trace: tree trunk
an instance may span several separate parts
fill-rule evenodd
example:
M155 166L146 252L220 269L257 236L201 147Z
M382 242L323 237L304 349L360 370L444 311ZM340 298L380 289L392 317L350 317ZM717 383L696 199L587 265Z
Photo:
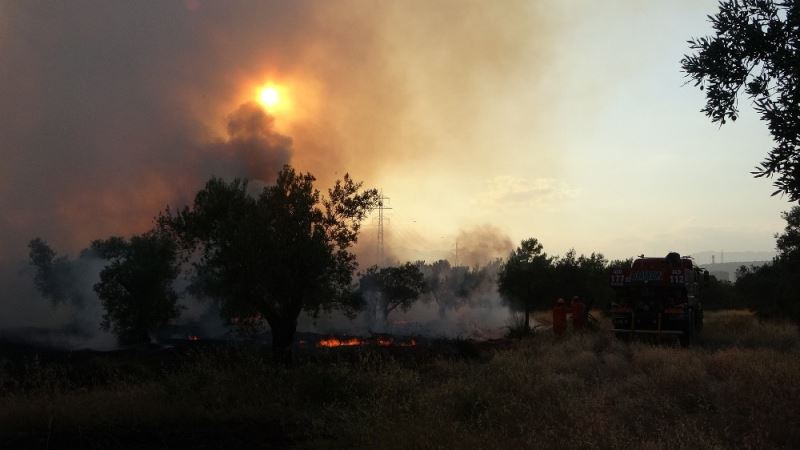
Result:
M388 325L388 316L390 312L389 306L390 306L384 297L381 293L377 293L376 308L381 317L379 317L380 321L378 328L377 326L379 332L386 332Z
M151 339L150 335L146 329L136 328L138 329L132 329L125 331L121 331L118 335L118 342L122 345L143 345L151 343Z
M443 320L446 318L446 305L443 303L439 303L438 306L438 311L439 317L442 321Z
M525 331L526 333L530 333L529 317L530 317L530 300L526 298L525 305Z
M290 319L278 319L269 322L271 328L272 344L272 352L273 362L277 364L291 365L292 361L292 344L297 325L297 319L294 317Z
M527 295L525 299L525 330L526 334L530 334L530 328L529 319L530 315L531 297L531 288L529 284L527 287Z
M383 323L384 327L386 327L388 323L388 316L390 312L388 303L382 298L381 303L381 311Z

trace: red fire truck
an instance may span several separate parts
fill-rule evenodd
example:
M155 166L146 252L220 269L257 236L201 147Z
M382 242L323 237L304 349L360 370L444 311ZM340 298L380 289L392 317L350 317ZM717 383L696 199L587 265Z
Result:
M699 285L708 279L708 273L695 265L692 259L673 252L664 257L649 257L641 256L634 260L630 267L611 269L611 284L616 294L616 300L611 307L611 317L615 334L622 339L629 339L635 335L650 335L659 338L678 338L682 346L689 346L696 334L702 330L703 322L703 311L702 304L698 296Z

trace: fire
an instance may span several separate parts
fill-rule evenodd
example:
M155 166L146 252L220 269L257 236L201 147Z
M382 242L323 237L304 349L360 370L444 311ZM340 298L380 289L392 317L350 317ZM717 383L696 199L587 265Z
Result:
M188 340L193 341L198 341L201 339L198 336L194 335L191 335L187 336Z
M415 339L411 338L409 341L396 344L397 346L406 347L412 347L416 346L416 342Z
M363 342L359 338L340 339L333 337L321 340L318 344L318 346L323 347L330 347L351 346L355 346L362 345Z
M326 347L326 348L355 346L368 345L372 344L382 347L415 347L418 343L412 338L407 341L397 341L393 338L389 336L377 336L372 339L346 338L341 339L334 337L323 339L317 343L317 347Z

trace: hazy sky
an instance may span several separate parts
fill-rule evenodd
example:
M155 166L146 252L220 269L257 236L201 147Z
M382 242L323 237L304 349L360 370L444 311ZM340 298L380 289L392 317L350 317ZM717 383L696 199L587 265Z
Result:
M537 236L550 253L601 251L612 257L721 249L728 251L771 250L782 223L778 213L791 207L786 200L769 196L773 185L748 174L772 146L768 132L744 99L742 119L721 129L700 113L703 93L685 83L679 64L690 37L710 33L706 15L716 12L717 1L400 1L196 2L73 1L67 2L0 1L0 259L24 256L26 241L39 234L64 251L77 251L94 238L144 231L165 204L183 204L209 175L254 177L266 180L285 161L316 174L324 185L347 171L390 196L389 247L399 259L452 257L456 238L463 256L485 241L489 253L503 252L507 243ZM259 88L271 83L279 87L281 99L269 118L255 107ZM368 256L375 225L366 225L362 253Z

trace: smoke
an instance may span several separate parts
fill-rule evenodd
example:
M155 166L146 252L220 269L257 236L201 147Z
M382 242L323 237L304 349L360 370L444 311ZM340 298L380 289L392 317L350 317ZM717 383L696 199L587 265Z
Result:
M408 2L379 5L355 0L335 3L310 1L214 2L200 0L186 3L90 2L3 2L0 39L0 159L0 201L5 215L0 221L0 258L12 259L25 253L18 243L40 234L59 248L74 252L93 239L114 234L127 235L144 231L164 205L185 203L210 175L266 177L285 161L316 174L324 187L347 171L372 186L388 183L411 162L467 161L479 168L495 158L484 149L500 144L492 137L503 133L490 118L503 117L530 99L515 98L515 105L497 102L524 83L535 83L547 66L537 62L551 54L552 26L530 2ZM269 80L285 85L291 98L284 115L260 116L252 104L258 86ZM472 169L459 166L452 168L468 177ZM284 136L292 136L293 152Z
M541 13L541 8L524 1L495 3L475 1L413 2L378 4L353 0L341 2L285 1L97 2L79 0L70 3L8 2L0 3L0 187L0 281L18 292L1 300L0 314L8 324L21 323L47 302L25 285L16 269L25 266L25 242L39 235L67 253L75 254L90 241L108 236L140 233L152 226L152 218L166 206L187 204L209 176L248 177L268 182L286 161L315 174L324 188L346 171L369 186L388 185L409 173L409 164L446 167L469 179L477 169L494 165L495 155L485 149L507 144L497 137L513 134L507 116L532 117L518 113L535 99L511 94L539 79L549 65L539 63L551 56L552 26ZM285 110L270 116L252 103L257 87L270 80L285 86L292 97ZM45 307L48 322L62 323L70 313ZM473 265L492 253L492 249L463 259ZM447 177L426 177L447 184Z
M202 151L201 171L215 176L230 177L244 177L271 183L283 165L289 163L291 154L291 139L278 133L275 129L274 118L268 114L255 102L248 102L241 105L229 118L227 128L228 138L208 144Z
M64 295L45 299L34 286L33 280L36 275L36 269L27 263L10 264L0 262L0 284L5 288L1 303L4 314L0 315L0 339L27 343L45 347L74 349L79 348L110 349L116 347L116 337L100 328L103 312L101 302L92 288L99 279L99 274L106 262L86 251L74 260L61 255L45 275L43 281Z
M423 264L419 267L425 277L427 289L412 305L408 310L397 309L391 312L385 322L376 309L368 307L352 319L339 312L322 313L317 319L303 313L299 321L298 330L327 334L343 334L367 336L372 333L387 333L404 336L422 336L436 338L453 338L490 339L505 336L513 313L497 292L496 277L500 266L497 261L478 267L451 266L448 261L442 260L431 264ZM369 297L366 301L375 301L376 297Z
M514 246L510 238L497 227L489 224L485 224L460 231L458 235L459 254L458 259L459 264L467 266L476 266L481 265L498 258L505 258L513 250Z

